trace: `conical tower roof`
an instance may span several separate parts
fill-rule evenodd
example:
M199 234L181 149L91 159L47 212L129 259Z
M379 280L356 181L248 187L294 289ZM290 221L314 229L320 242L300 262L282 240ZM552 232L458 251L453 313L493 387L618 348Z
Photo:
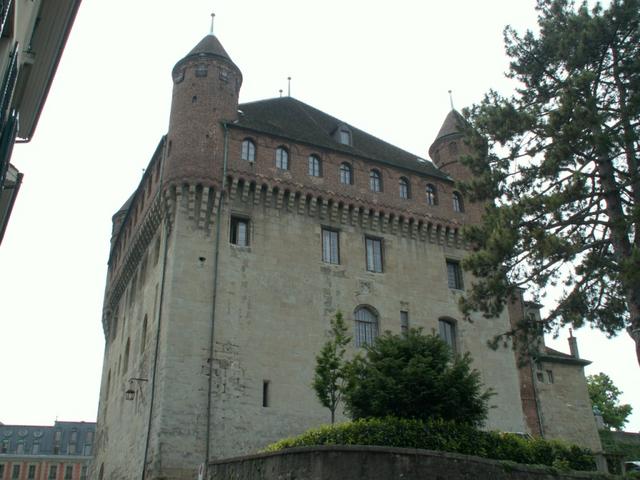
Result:
M446 139L462 135L462 127L465 125L466 121L459 112L454 109L452 109L447 115L438 133L429 150L429 155L438 143Z
M208 34L184 57L186 58L192 56L200 56L204 55L209 56L218 56L231 61L231 59L216 36L212 34Z
M227 62L240 72L240 70L230 57L216 36L212 34L208 34L184 57L174 66L174 71L185 62L191 59L198 58L210 58L214 57L225 60Z

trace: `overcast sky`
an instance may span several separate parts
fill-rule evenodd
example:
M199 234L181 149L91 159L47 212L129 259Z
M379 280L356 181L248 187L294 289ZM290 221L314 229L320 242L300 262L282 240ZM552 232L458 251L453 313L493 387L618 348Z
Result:
M245 77L239 99L244 102L278 96L278 89L287 90L287 75L292 77L291 94L298 99L424 158L450 107L447 91L451 88L456 109L478 102L490 87L506 93L513 87L502 75L509 65L503 51L502 30L508 23L520 30L535 27L534 0L364 1L206 0L83 0L33 141L15 148L13 162L25 176L0 252L0 422L19 424L50 424L57 419L96 421L103 346L101 315L112 214L123 204L137 184L161 136L167 131L171 94L171 67L208 33L211 11L216 12L215 33ZM636 412L627 429L640 431L640 385L632 341L624 335L612 341L585 329L576 332L582 356L593 361L586 373L606 372L625 393L622 400L633 405ZM564 333L552 346L568 352Z

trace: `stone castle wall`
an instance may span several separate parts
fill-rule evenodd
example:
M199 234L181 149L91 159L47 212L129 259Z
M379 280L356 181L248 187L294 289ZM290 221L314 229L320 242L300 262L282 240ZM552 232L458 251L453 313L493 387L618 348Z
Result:
M587 472L558 473L550 468L529 466L451 453L422 450L381 447L345 446L295 448L275 453L228 459L211 463L209 469L208 480L274 480L287 479L326 480L346 479L355 480L393 480L397 479L410 480L458 480L476 478L498 480L559 480L608 478L608 476Z

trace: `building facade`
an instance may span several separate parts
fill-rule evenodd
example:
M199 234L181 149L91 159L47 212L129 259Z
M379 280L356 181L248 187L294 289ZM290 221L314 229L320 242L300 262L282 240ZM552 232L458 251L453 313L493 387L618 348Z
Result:
M81 1L82 0L3 0L0 4L0 155L0 242L1 244L22 179L22 174L10 163L14 142L29 142L34 134L36 126Z
M470 352L485 384L496 391L486 428L520 432L528 430L523 415L518 369L512 347L489 349L486 341L510 328L509 314L488 320L479 314L463 321L457 303L470 279L459 265L468 250L460 234L465 225L480 220L481 206L466 202L454 182L469 175L457 159L465 152L457 111L450 112L429 151L434 162L419 158L289 96L239 105L242 75L216 37L210 34L176 64L169 130L158 145L136 191L114 216L103 318L105 346L94 469L96 479L192 479L199 467L214 459L256 451L268 443L329 421L329 414L316 399L311 386L316 355L327 338L330 319L340 310L350 322L353 354L383 331L399 332L413 326L440 333L456 352Z
M76 422L56 421L53 426L0 425L0 480L87 480L89 465L92 458L96 424L91 422Z

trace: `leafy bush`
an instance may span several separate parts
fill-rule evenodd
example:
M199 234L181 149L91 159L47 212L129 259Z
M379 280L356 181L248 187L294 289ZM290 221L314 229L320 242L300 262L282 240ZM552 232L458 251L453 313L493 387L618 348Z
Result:
M520 463L552 466L558 469L587 470L595 470L595 465L591 452L586 449L556 441L537 439L528 440L514 434L481 431L469 425L438 419L423 420L388 417L384 418L363 419L331 426L324 426L310 430L299 436L281 440L266 447L265 452L272 452L295 447L321 445L373 445L446 451Z

